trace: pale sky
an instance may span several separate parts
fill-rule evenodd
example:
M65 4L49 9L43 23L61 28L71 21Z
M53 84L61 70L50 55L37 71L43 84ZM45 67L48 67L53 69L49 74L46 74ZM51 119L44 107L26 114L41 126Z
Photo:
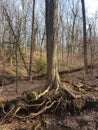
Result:
M95 14L96 11L98 11L98 0L85 0L85 4L88 11L87 10L88 14L88 15L92 15Z

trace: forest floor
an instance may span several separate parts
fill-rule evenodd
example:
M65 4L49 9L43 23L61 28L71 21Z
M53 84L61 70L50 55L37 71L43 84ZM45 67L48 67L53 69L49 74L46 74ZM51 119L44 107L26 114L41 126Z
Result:
M62 79L62 81L69 85L72 88L75 90L83 93L83 98L85 98L85 106L81 109L80 110L72 109L71 107L67 107L66 111L62 108L57 112L47 111L32 119L20 119L16 118L10 119L9 115L10 111L11 110L4 110L8 112L8 114L2 114L0 108L0 130L98 130L98 66L93 69L93 73L88 72L90 73L86 75L85 75L83 70L66 73L65 73L61 75ZM20 80L18 83L18 93L16 93L16 86L15 79L13 78L8 74L6 74L6 77L5 86L1 87L0 90L0 106L1 106L3 102L8 102L16 100L19 100L24 91L35 91L39 93L43 91L45 88L46 81L45 77L43 78L37 78L33 79L32 83L29 82L25 80ZM78 106L81 102L81 99L77 101Z

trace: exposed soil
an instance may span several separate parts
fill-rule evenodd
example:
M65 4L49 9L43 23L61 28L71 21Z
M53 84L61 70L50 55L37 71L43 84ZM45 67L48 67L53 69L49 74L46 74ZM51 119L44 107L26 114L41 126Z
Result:
M62 106L57 112L47 111L44 113L33 119L23 119L13 118L13 120L10 119L10 117L4 117L7 115L0 115L0 123L4 121L0 126L0 130L98 130L98 68L94 68L96 69L93 69L93 74L89 73L88 75L85 75L83 70L74 72L68 73L61 75L62 78L65 83L70 85L73 89L82 93L83 94L83 98L85 101L85 105L82 109L78 110L77 109L70 106L67 106L67 108L65 111ZM44 79L33 79L33 80L32 84L25 80L20 80L18 84L18 93L15 92L16 88L15 90L16 83L15 85L15 79L11 77L8 75L6 75L6 77L5 86L1 87L0 90L1 97L0 98L0 104L2 104L2 102L15 100L18 99L19 99L24 91L37 91L38 93L42 92L45 88L46 80ZM76 100L77 105L80 105L82 101L79 99L80 100ZM79 88L79 83L82 86L80 87ZM6 121L3 120L6 119Z

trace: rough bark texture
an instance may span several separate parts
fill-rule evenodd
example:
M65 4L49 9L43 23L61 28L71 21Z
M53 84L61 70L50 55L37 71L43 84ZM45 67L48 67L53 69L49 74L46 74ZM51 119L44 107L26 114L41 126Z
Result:
M57 55L57 49L58 33L57 29L58 23L58 0L46 0L46 31L47 47L47 68L48 82L46 83L53 85L58 85L59 80L58 67L57 58L58 60Z
M87 55L87 41L86 28L86 20L85 9L85 5L84 0L81 0L82 7L82 11L83 23L83 40L84 54L84 65L85 73L89 72L88 71L87 64L88 66Z

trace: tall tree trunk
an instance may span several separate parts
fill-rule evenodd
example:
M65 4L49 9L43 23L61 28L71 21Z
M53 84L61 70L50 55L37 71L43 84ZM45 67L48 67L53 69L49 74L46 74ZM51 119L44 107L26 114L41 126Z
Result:
M58 87L59 85L59 79L58 68L57 53L57 49L58 43L57 45L58 39L58 32L57 28L58 24L58 0L47 0L45 1L46 5L46 35L47 51L47 74L48 78L47 76L48 83L47 81L48 85L49 85Z
M82 7L82 11L83 23L83 40L84 54L84 65L85 73L88 73L88 66L87 53L87 41L86 28L86 19L85 8L85 4L84 0L81 0Z
M10 62L11 68L13 65L13 54L12 56L13 50L13 46L12 42L14 41L12 31L9 26L9 36L10 48L9 47L10 55L11 55L10 58Z
M22 2L22 32L23 38L22 36L23 40L22 38L23 42L23 46L24 48L23 49L26 56L27 49L27 45L26 36L26 20L25 7L25 1L24 0L20 1Z
M33 46L34 42L33 44L34 40L34 24L35 10L35 0L33 0L33 4L32 15L32 29L31 42L30 55L30 60L29 73L29 80L32 81L32 65L33 51Z
M15 49L16 61L16 94L18 91L18 50L17 41L15 44Z
M89 33L90 39L89 37L90 43L90 60L91 70L91 74L93 71L93 61L94 57L93 56L93 52L92 39L92 27L90 23L89 25Z

